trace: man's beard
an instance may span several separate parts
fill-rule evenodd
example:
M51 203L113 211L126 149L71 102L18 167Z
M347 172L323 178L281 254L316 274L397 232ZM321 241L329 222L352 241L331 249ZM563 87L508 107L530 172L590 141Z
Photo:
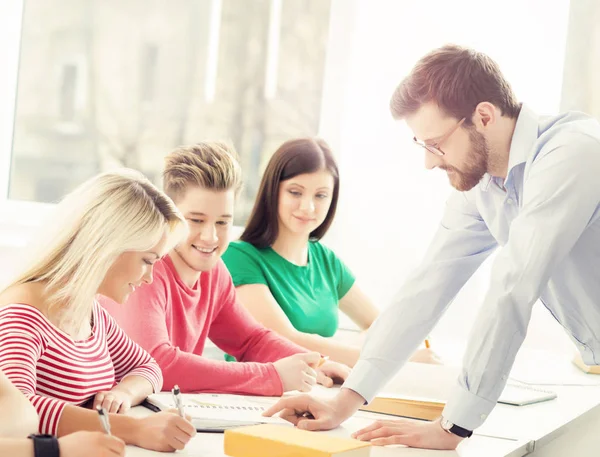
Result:
M439 167L445 170L453 172L452 174L448 175L450 183L455 188L460 191L469 191L479 183L488 170L489 154L489 148L486 140L484 136L473 128L469 132L470 148L468 156L468 161L461 170L451 166Z

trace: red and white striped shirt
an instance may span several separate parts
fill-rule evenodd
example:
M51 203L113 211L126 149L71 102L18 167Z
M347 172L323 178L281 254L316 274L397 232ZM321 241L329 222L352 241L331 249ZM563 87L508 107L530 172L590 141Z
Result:
M85 340L75 341L67 334L56 327L36 308L22 304L11 304L0 308L0 368L16 387L28 397L36 409L40 418L40 432L56 435L60 416L66 404L81 405L100 391L109 390L127 376L140 376L148 380L156 393L162 388L162 375L159 367L150 355L130 339L114 320L96 301L93 308L93 321L92 334Z

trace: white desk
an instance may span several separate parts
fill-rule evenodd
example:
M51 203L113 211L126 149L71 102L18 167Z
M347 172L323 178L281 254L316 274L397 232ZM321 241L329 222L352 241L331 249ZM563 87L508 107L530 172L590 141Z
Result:
M399 456L425 457L444 456L477 457L513 457L529 455L533 457L542 457L575 456L580 457L597 456L600 442L600 385L592 386L544 386L558 393L558 399L538 404L521 407L498 405L481 428L477 430L475 435L461 443L456 451L435 451L396 447L373 447L371 453L372 457ZM191 456L223 457L223 434L208 434L202 433L197 435L180 455ZM367 425L377 418L390 418L390 416L359 412L337 429L323 433L348 437L353 432ZM127 457L142 457L165 454L140 449L130 446L127 451ZM553 369L566 373L573 369L569 361L563 358L553 361ZM138 416L153 414L141 406L132 410L131 414ZM530 360L522 357L520 363L531 364ZM260 402L271 402L276 400L262 398ZM600 376L596 378L600 384Z
M386 457L404 455L415 457L433 457L438 455L468 457L491 457L520 456L526 454L522 453L512 454L517 449L526 448L527 441L509 440L475 436L463 442L456 451L435 451L397 447L372 447L371 457ZM223 457L223 434L199 433L188 445L185 450L177 452L177 455L201 457ZM373 419L367 417L390 417L369 413L358 413L356 417L351 418L340 427L334 430L326 432L318 432L339 436L349 437L351 433L371 423ZM136 457L165 456L164 453L150 451L128 446L126 457ZM132 410L132 415L141 416L153 413L142 407L137 407Z

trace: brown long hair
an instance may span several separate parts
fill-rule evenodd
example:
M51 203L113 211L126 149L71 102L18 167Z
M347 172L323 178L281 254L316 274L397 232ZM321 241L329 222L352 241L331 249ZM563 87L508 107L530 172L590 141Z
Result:
M310 173L325 169L330 172L334 179L334 185L331 203L325 219L322 224L310 233L309 239L313 241L321 239L327 232L333 221L336 211L339 193L339 173L337 163L329 146L324 140L317 138L301 138L287 141L280 146L271 158L264 172L253 209L245 229L240 239L262 249L271 246L277 238L279 232L278 211L278 203L280 183L301 174Z

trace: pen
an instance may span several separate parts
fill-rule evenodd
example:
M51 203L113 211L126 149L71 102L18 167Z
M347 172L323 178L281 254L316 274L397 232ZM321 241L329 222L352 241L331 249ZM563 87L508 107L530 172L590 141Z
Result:
M99 406L97 406L97 413L98 411L100 421L104 430L107 435L111 435L109 419L108 416L103 408Z
M183 404L181 398L180 388L176 385L175 385L172 391L174 401L175 405L177 408L181 417L185 417L184 409Z
M321 356L321 358L317 366L318 367L320 367L329 360L329 356Z

